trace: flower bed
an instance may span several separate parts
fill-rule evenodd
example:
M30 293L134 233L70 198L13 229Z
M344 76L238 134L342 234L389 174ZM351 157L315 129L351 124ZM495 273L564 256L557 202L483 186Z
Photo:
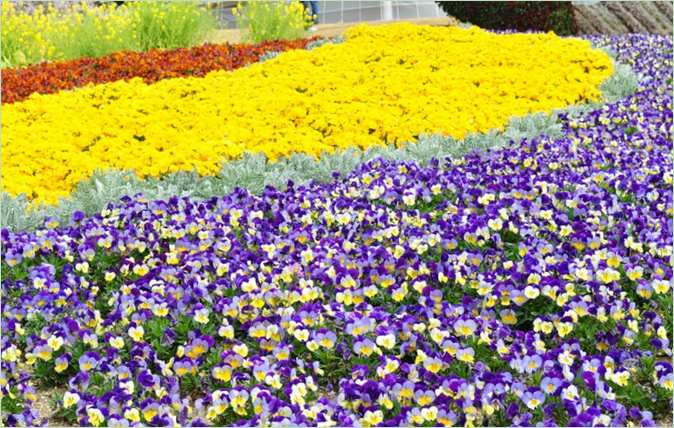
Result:
M352 426L493 425L653 426L654 412L667 420L672 408L672 365L668 362L672 340L672 133L671 38L633 36L594 40L615 49L642 76L638 93L590 113L563 118L564 139L541 138L420 168L414 162L371 161L333 183L267 190L257 197L244 190L200 203L176 197L166 201L148 201L141 195L126 198L91 219L75 212L68 227L48 219L38 233L2 233L2 393L7 425L42 423L31 409L36 385L61 385L68 389L58 401L59 417L85 425L129 424L135 421L151 426L264 425Z
M153 83L168 78L191 76L202 77L214 70L232 70L256 62L267 52L280 52L292 49L306 49L306 45L319 38L299 39L295 41L280 40L251 45L208 44L192 48L181 48L169 51L154 49L147 52L117 52L101 58L83 58L67 61L44 63L23 68L2 69L2 104L24 101L33 93L50 94L92 84L99 84L140 77L146 83Z
M376 145L414 141L422 133L443 133L461 140L467 133L484 132L503 126L509 117L564 107L571 103L597 99L600 93L597 87L614 70L608 55L590 48L589 42L543 34L496 35L475 29L416 27L404 24L352 30L346 43L308 51L293 51L269 61L230 73L214 72L203 78L169 79L147 86L139 78L29 99L6 107L2 128L5 143L2 170L4 187L12 196L26 192L29 198L55 204L58 196L68 195L76 184L99 168L134 169L139 177L195 169L203 176L217 173L222 160L239 158L244 151L262 152L272 161L295 152L317 155L353 147L362 149Z

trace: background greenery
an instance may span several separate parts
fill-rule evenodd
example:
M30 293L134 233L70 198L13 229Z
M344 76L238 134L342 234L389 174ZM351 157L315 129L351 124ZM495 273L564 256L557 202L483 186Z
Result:
M242 32L241 38L242 42L247 42L256 44L264 41L281 39L294 40L298 38L307 36L307 28L311 27L311 22L301 2L269 1L250 1L248 2L239 2L234 12L236 18L237 26Z
M198 45L217 27L217 20L213 14L199 6L198 2L186 1L130 1L119 7L112 3L96 6L83 2L66 9L49 5L46 10L42 7L36 7L31 14L23 13L21 7L10 2L2 2L1 43L2 68L24 66L46 61L74 59L84 57L98 58L112 53L126 50L137 51L147 51L153 48L173 49Z
M484 2L480 1L472 2L437 1L438 5L449 15L454 17L462 22L468 22L481 28L495 30L506 30L510 29L523 32L528 30L549 32L553 31L558 35L572 35L578 32L571 2L567 1L488 1Z

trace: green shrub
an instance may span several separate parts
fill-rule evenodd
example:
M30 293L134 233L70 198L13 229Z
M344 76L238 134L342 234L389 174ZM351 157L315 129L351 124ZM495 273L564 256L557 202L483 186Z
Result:
M198 2L186 1L131 1L118 8L113 4L106 4L99 7L83 2L58 8L50 3L47 8L39 7L32 8L30 14L22 12L22 3L2 2L2 67L18 67L46 61L66 60L84 57L94 58L125 50L146 51L153 48L170 49L195 46L203 42L210 31L216 28L217 20L213 14L199 6Z
M242 32L241 41L256 44L265 41L284 39L293 40L307 35L307 28L311 26L311 21L301 2L261 1L252 1L250 2L240 2L233 11L236 18L237 26Z
M134 14L136 23L135 31L138 37L139 51L147 51L154 48L170 50L182 47L190 47L203 43L206 37L217 25L217 17L205 10L201 10L198 2L190 1L127 1L122 8L128 8L128 12Z
M577 33L577 26L574 15L573 3L566 1L484 1L473 2L465 1L458 2L448 1L437 1L440 7L449 15L463 22L468 22L481 28L495 30L506 30L510 29L520 31L530 30L547 32L552 31L559 35L572 35Z

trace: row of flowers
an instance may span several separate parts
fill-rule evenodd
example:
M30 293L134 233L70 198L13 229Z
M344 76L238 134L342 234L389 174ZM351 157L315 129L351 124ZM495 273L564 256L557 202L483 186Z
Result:
M376 426L482 425L555 426L654 426L654 412L667 415L672 410L672 366L668 361L672 340L672 85L664 82L672 68L671 37L623 36L594 42L614 49L643 76L638 93L580 117L563 117L566 138L555 140L546 137L421 168L412 162L372 161L330 184L268 189L259 197L242 190L201 203L175 197L167 201L148 201L141 195L126 198L91 219L75 212L68 226L49 219L36 234L2 232L2 393L7 425L44 423L31 407L36 395L35 383L67 385L57 404L60 417L87 426Z
M24 101L33 93L48 94L94 84L99 84L140 77L146 84L154 83L167 78L183 77L187 76L202 77L214 70L233 70L258 61L267 51L278 52L294 49L305 49L310 42L320 39L316 37L312 39L300 39L293 41L281 40L264 42L254 45L207 44L191 48L181 48L169 51L154 49L147 52L137 52L129 51L117 52L101 58L82 58L66 61L44 63L21 68L3 69L1 78L2 82L2 104Z
M420 133L443 133L461 140L466 135L502 127L509 118L594 99L601 95L597 87L613 70L612 61L605 53L591 48L589 41L559 38L551 34L520 34L498 35L475 29L418 27L404 24L381 27L355 27L344 44L328 45L311 51L293 50L273 60L229 72L215 71L202 78L168 79L148 86L140 78L93 86L74 91L36 97L4 107L2 176L5 189L12 195L26 193L28 197L53 203L98 168L134 169L139 177L158 176L169 171L196 170L203 175L216 175L222 161L240 157L243 151L262 152L272 161L295 152L317 155L350 147L365 148L375 145L415 141Z

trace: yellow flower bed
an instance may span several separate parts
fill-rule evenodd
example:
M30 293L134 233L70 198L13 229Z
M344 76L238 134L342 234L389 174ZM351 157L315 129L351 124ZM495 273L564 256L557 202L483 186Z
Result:
M272 160L296 151L316 155L353 146L363 149L373 145L413 141L421 133L442 133L461 139L468 133L503 127L509 117L561 107L600 96L597 86L613 72L612 60L601 51L591 49L589 42L576 39L562 39L554 35L495 35L473 27L468 30L400 24L380 27L360 26L350 30L346 43L326 46L312 51L290 51L275 59L231 72L214 72L205 77L172 79L149 85L137 80L100 85L52 95L35 96L24 102L3 106L2 137L2 188L13 194L25 192L31 197L54 204L57 196L69 194L74 185L98 168L134 169L139 177L195 168L202 174L216 174L221 159L236 159L244 151L263 152Z

